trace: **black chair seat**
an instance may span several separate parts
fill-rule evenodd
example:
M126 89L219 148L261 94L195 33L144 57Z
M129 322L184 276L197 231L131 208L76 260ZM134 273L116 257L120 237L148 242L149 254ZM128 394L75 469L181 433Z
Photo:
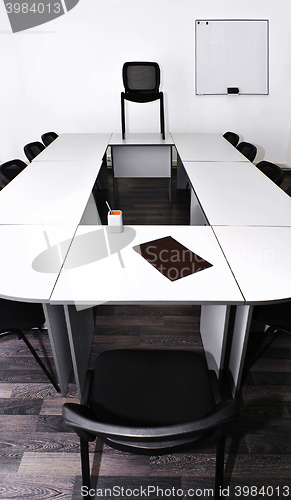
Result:
M35 142L28 143L28 144L24 146L24 152L26 156L30 162L41 152L45 149L45 148L44 144L39 141L35 141Z
M160 69L158 63L154 62L126 62L123 66L122 74L125 91L121 93L121 110L122 132L122 137L125 138L125 108L124 101L126 100L138 103L145 103L160 100L160 122L161 132L164 140L165 136L164 111L163 92L159 91L160 81Z
M54 132L46 132L48 133L44 133L41 137L43 143L46 147L54 141L58 136L58 134Z
M88 460L88 442L94 440L97 436L111 447L134 453L153 454L167 453L186 448L201 445L203 440L217 442L216 485L216 494L223 481L224 445L224 437L230 423L236 420L239 406L235 400L222 401L215 372L208 370L205 359L200 354L188 351L156 350L123 350L104 351L97 358L93 371L88 372L85 387L85 395L80 405L67 403L63 406L63 416L67 425L77 433L81 440L81 453L83 477L83 485L90 487L90 478Z
M27 165L25 162L19 159L15 159L6 162L1 165L0 168L2 182L6 185L7 184L17 176L20 172L24 170Z
M284 173L283 169L279 166L273 163L263 160L256 165L256 167L260 170L270 179L277 185L280 186L282 183L284 179Z
M233 132L229 131L224 134L223 135L224 138L229 141L232 145L236 147L239 142L239 135Z
M141 426L159 426L179 424L202 418L212 409L215 403L212 389L209 379L208 371L203 358L199 354L190 352L160 351L116 351L106 352L99 358L94 371L94 376L90 401L90 407L102 422L115 424ZM102 385L98 382L101 376L104 381ZM117 370L112 373L112 366L116 366ZM185 399L184 390L187 395ZM167 390L171 386L171 391ZM124 362L124 366L120 365Z
M257 149L256 146L250 143L243 141L236 146L239 151L252 162L253 162L255 158L257 153Z
M124 93L124 99L127 100L138 103L143 103L152 102L156 100L160 99L160 92L155 92L139 91L141 92L136 92Z

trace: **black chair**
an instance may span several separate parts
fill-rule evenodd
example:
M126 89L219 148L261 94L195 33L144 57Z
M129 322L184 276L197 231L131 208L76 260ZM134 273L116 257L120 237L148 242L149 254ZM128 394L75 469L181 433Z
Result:
M35 142L28 143L28 144L24 146L24 151L26 156L30 162L41 152L45 149L45 148L44 144L39 141L35 141Z
M250 143L243 141L236 146L239 151L252 162L253 162L255 158L257 153L257 149L256 146Z
M40 329L43 325L45 321L42 305L37 303L30 303L14 301L4 299L0 299L0 338L10 334L17 334L19 338L23 340L39 365L42 369L56 390L60 393L60 388L28 340L23 330L31 329L37 327Z
M273 163L264 160L264 161L259 162L256 166L260 170L270 179L277 185L280 186L282 183L284 179L284 173L283 169L279 166Z
M119 450L142 454L158 455L194 447L200 445L207 440L216 442L216 470L215 491L217 500L219 489L223 484L225 435L229 430L230 423L236 420L238 413L238 403L235 399L222 401L215 372L208 370L204 357L197 353L188 351L158 350L135 350L121 349L102 352L98 357L93 370L88 371L85 386L85 395L80 404L67 403L63 405L63 416L67 425L75 431L80 438L83 486L90 489L90 477L88 447L88 442L93 441L98 437L108 445Z
M288 190L287 188L285 192L290 196L291 196L291 187L288 188Z
M264 331L255 331L255 327L253 326L249 336L244 369L243 374L243 381L241 385L241 388L251 368L272 344L279 333L282 333L291 336L291 301L279 303L255 306L253 310L252 318L256 320L264 329Z
M0 168L1 178L3 184L6 185L18 175L27 165L25 162L19 159L14 159L1 164Z
M160 100L160 125L163 138L165 140L164 110L163 92L159 91L160 79L160 69L158 63L154 62L126 62L123 66L123 80L125 91L121 93L121 110L122 134L123 140L125 136L125 117L124 100L126 100L138 103L146 103L158 100Z
M224 134L223 135L224 138L229 141L232 145L236 147L239 141L239 135L233 132L232 132L229 131Z
M44 145L47 147L50 144L58 137L58 134L54 132L48 132L44 134L41 137L42 140Z
M253 310L253 316L256 320L265 325L268 325L268 328L273 330L291 335L291 302L290 301L274 304L255 306Z

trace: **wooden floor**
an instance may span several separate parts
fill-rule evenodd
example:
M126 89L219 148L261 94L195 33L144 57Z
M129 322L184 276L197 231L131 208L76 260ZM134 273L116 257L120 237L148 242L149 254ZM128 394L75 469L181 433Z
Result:
M51 500L89 498L81 495L81 482L78 438L63 425L61 414L62 404L66 401L77 401L75 384L72 380L66 399L58 395L46 379L21 340L11 336L0 340L0 499ZM253 366L240 396L241 405L239 422L233 430L233 438L227 441L226 482L223 498L245 498L282 499L291 497L291 338L279 336L263 357ZM98 498L127 498L136 495L138 487L140 493L136 498L161 498L165 497L194 498L212 498L215 459L212 448L198 454L193 452L155 457L136 456L115 451L98 443L91 446L91 453L94 487L98 488ZM98 352L113 347L125 347L146 346L171 348L202 349L199 333L199 320L200 310L198 306L165 307L120 306L116 307L103 305L96 308L96 331L92 352L92 362ZM119 181L118 208L123 209L124 223L189 224L189 191L175 195L172 207L168 201L165 180ZM53 366L52 356L47 333L29 332L29 338L47 364ZM101 211L106 214L104 203L109 193L100 192ZM291 186L291 175L287 174L283 187Z

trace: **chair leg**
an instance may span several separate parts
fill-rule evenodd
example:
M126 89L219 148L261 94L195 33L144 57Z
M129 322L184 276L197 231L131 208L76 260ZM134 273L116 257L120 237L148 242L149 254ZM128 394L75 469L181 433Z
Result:
M270 327L264 332L260 332L259 335L261 337L259 346L257 340L253 341L254 334L249 336L248 342L243 372L242 374L242 378L240 386L240 390L241 390L249 373L251 369L254 365L261 357L273 343L277 336L277 329ZM264 341L266 340L268 334L272 334L272 336L264 345Z
M126 138L125 137L125 112L124 97L122 93L121 96L121 113L122 131L122 139Z
M88 443L84 438L80 438L80 447L81 457L82 477L82 484L90 490L91 487L90 482L90 473L89 452L89 447Z
M22 331L18 331L18 333L19 337L23 340L33 356L37 362L44 372L47 377L50 381L57 392L60 393L61 391L57 383L49 372L44 364L30 343Z
M220 494L222 487L223 489L224 468L224 464L225 442L225 438L224 436L218 441L216 451L216 464L215 485L215 494L214 496L215 500L217 500L221 498Z
M165 139L165 132L164 115L164 104L163 95L161 92L160 97L160 118L161 128L162 138Z

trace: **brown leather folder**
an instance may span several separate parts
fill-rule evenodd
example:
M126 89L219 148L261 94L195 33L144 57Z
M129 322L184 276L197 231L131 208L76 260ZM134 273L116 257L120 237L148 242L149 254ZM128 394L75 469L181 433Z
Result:
M150 241L133 247L133 249L143 257L160 272L171 281L173 281L205 269L213 265L194 253L170 236L162 238Z

